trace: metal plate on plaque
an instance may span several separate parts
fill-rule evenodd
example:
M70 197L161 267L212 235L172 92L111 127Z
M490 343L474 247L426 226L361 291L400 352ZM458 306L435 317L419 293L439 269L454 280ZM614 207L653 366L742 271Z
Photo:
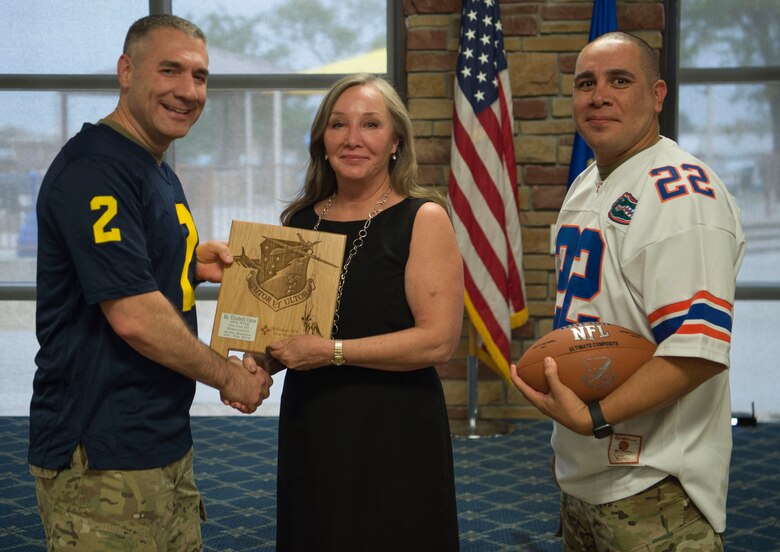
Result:
M346 241L345 235L274 225L237 221L232 221L229 246L234 258L233 264L225 269L219 293L210 347L224 357L231 351L264 353L270 343L295 335L310 334L330 338Z

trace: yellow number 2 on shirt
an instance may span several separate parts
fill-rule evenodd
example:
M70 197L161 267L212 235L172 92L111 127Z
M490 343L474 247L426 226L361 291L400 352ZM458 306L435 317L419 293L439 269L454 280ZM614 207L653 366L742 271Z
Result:
M188 268L192 258L198 239L198 234L191 214L184 204L178 203L176 206L178 217L180 224L185 225L188 230L185 258L181 276L181 284L183 295L182 311L186 312L192 309L195 304L194 290L188 276Z
M90 208L94 211L105 207L105 211L93 225L93 232L96 245L97 244L114 241L121 241L121 234L119 228L113 228L106 231L106 227L117 213L117 200L112 196L94 196L90 202Z
M193 286L188 277L188 268L198 241L198 234L191 214L184 204L177 204L176 209L179 222L187 228L188 232L186 244L186 251L180 281L183 295L182 310L186 312L192 309L195 303ZM96 244L114 241L121 241L121 233L118 228L106 229L108 225L117 213L117 200L112 196L94 196L90 203L90 209L95 210L106 209L93 226L94 239Z

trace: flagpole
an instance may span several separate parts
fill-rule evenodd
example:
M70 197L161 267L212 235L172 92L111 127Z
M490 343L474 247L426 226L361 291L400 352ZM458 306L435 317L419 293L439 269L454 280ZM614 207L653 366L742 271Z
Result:
M453 437L473 439L499 437L511 433L514 428L505 422L494 420L478 420L478 396L477 391L478 369L478 334L474 325L469 319L468 326L467 385L467 420L450 420L451 432Z
M469 342L467 362L467 384L468 388L467 409L469 432L472 433L476 431L478 410L477 383L477 371L478 367L477 350L477 333L473 323L469 322Z

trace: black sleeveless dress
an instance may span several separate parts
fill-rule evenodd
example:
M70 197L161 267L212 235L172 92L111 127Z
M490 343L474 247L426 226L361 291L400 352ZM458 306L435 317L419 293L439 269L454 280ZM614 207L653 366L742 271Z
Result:
M451 552L459 549L451 440L443 391L434 367L405 372L393 372L348 366L325 366L305 372L286 371L279 422L277 505L277 552L325 552ZM424 201L409 198L382 211L373 219L364 242L351 261L342 295L337 338L347 339L384 334L412 327L414 322L404 291L404 274L415 215ZM365 221L335 222L323 220L318 230L348 234L345 257ZM290 226L311 229L318 219L313 209L306 209L294 215Z

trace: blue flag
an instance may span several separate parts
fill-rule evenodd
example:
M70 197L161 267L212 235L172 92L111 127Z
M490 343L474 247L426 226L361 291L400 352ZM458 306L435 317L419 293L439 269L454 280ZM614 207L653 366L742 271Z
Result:
M589 35L589 42L606 33L617 30L616 0L595 0L593 7L592 17ZM593 152L586 144L579 134L575 130L575 134L567 182L567 189L576 178L587 166L594 156Z

